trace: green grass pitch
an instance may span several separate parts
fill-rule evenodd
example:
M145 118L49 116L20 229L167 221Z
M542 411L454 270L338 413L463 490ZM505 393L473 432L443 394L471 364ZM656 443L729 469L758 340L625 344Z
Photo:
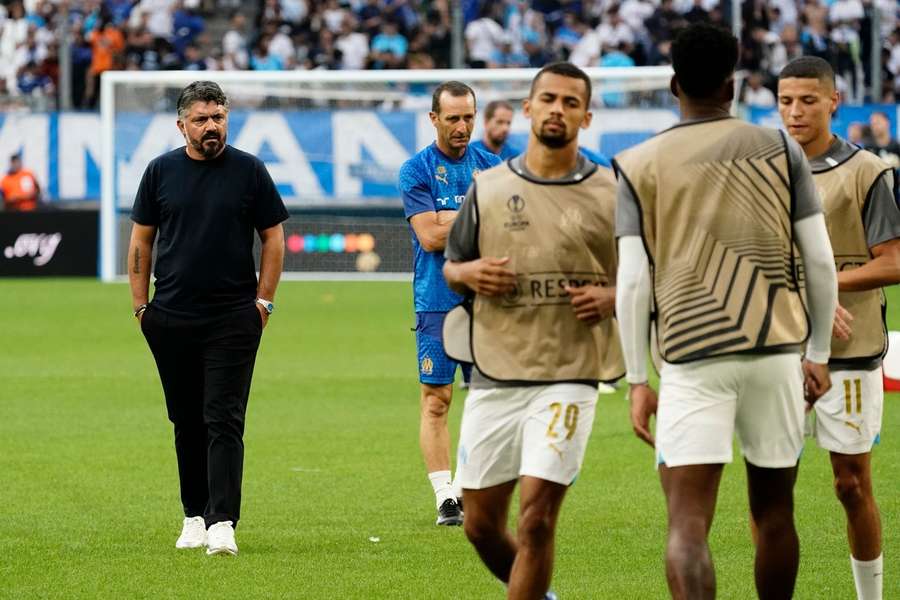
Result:
M131 314L128 287L85 280L4 280L0 288L0 596L4 598L477 599L502 597L502 589L482 566L460 530L435 527L432 495L417 448L418 402L410 285L405 283L282 283L277 309L263 338L248 411L243 516L238 532L240 555L232 560L173 548L181 520L172 437L153 361ZM553 587L563 599L651 599L667 597L663 568L664 506L651 451L632 435L622 394L601 397L584 471L566 499L559 527ZM834 497L826 454L808 443L796 492L802 558L796 598L815 600L854 598L842 512ZM711 537L721 599L754 598L743 463L739 460L726 469ZM900 397L887 396L883 440L874 458L876 492L882 511L886 565L885 598L900 597ZM457 434L462 395L458 392L450 431ZM900 330L900 310L891 313L892 328Z

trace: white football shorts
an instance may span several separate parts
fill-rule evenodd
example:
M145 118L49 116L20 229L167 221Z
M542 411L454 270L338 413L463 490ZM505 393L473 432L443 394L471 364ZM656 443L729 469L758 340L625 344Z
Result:
M465 489L482 489L515 480L522 476L530 476L569 486L579 473L592 428L598 391L587 384L567 384L477 389L470 390L464 405L458 449L456 484Z
M664 363L662 369L656 429L657 463L673 467L698 464L723 464L732 462L733 434L737 431L744 458L750 463L761 468L786 468L796 465L803 447L805 406L801 357L795 353L733 355L678 364Z
M882 368L871 370L853 370L831 371L832 388L814 404L814 411L810 412L811 422L811 433L820 447L829 451L844 454L863 454L871 451L874 444L878 443L882 422L884 394Z

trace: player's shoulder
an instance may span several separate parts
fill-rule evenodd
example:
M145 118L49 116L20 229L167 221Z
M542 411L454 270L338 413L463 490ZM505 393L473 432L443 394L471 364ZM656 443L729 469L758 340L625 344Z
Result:
M421 174L427 171L434 159L433 143L417 152L411 157L402 163L400 170L400 174L401 180L412 178L421 179Z
M473 174L473 186L478 187L486 185L495 185L498 181L502 181L511 176L515 176L514 172L510 167L507 160L490 166Z
M502 159L497 155L491 152L484 147L482 142L477 141L470 144L467 149L471 154L471 159L478 167L487 168L495 166L501 163Z
M598 165L604 167L611 167L611 162L605 155L582 146L579 146L578 151L589 160Z
M223 152L228 154L224 157L231 163L245 167L250 167L255 168L264 167L264 162L255 155L236 148L227 144Z
M856 151L853 157L865 170L873 172L881 173L885 171L892 170L892 166L878 155L870 151L865 150L859 147L846 142L849 145L854 147Z
M179 169L179 165L184 162L187 157L185 146L181 146L158 155L149 161L145 169L146 172L157 176L161 172L175 172Z

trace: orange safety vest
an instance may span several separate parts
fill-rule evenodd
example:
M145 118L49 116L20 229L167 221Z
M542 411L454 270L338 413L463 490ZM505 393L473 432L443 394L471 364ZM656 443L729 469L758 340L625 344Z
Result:
M37 208L38 188L37 182L32 172L27 169L22 169L14 173L8 173L0 181L0 189L3 195L5 210L10 211L33 211Z

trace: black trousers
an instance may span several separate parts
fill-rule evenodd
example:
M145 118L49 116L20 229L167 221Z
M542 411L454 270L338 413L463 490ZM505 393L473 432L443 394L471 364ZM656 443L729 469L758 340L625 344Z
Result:
M156 362L164 392L169 419L173 423L181 496L185 517L204 516L207 527L217 522L230 520L236 525L240 516L242 474L244 449L242 437L253 369L262 331L262 319L255 305L233 312L206 318L184 318L165 312L151 305L142 316L141 328Z

